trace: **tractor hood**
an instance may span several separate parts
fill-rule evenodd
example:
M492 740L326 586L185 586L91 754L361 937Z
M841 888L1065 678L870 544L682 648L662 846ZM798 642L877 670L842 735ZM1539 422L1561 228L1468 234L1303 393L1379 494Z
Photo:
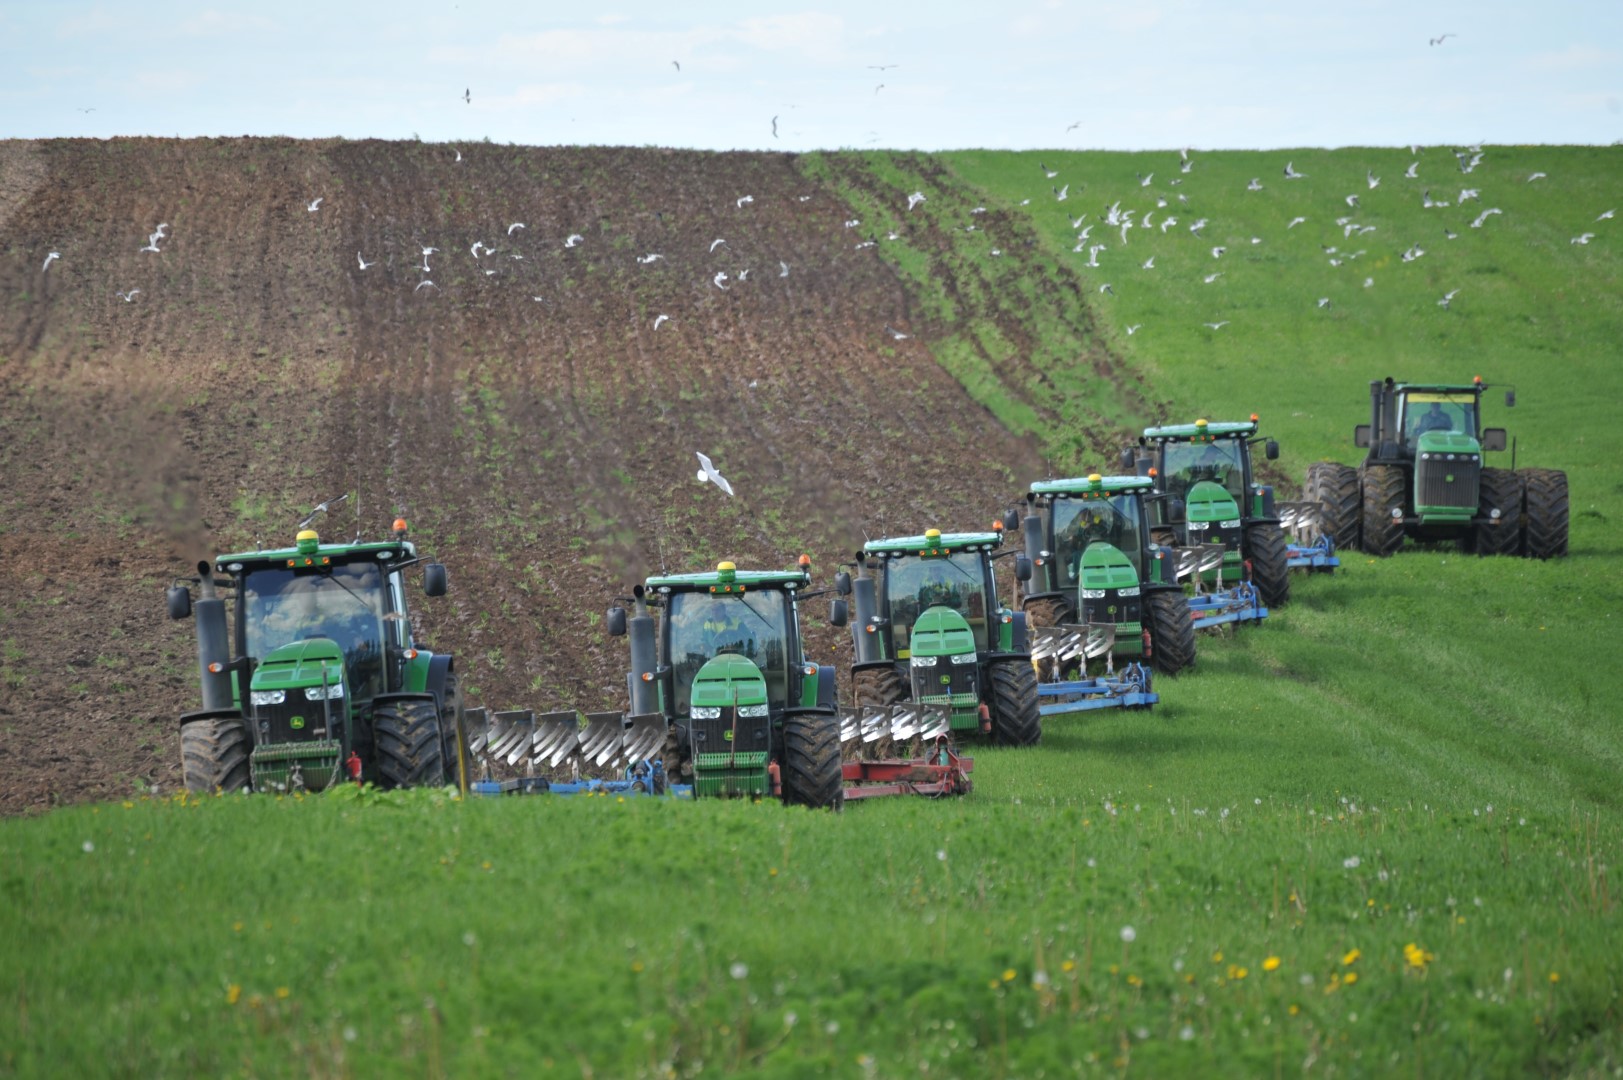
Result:
M1416 453L1470 455L1480 454L1481 448L1477 440L1470 435L1454 432L1433 431L1420 434L1416 439Z
M706 662L694 676L691 694L692 709L726 708L736 705L743 709L755 706L765 708L768 701L766 683L761 670L746 657L733 654L722 654Z
M1088 545L1080 564L1079 586L1083 591L1130 588L1139 584L1139 579L1130 560L1119 548L1106 542L1099 541Z
M938 605L927 609L917 618L912 629L910 644L911 656L915 658L923 656L947 656L969 654L977 652L973 633L963 616L950 607Z
M1226 522L1235 521L1241 517L1239 506L1225 487L1213 481L1199 481L1190 487L1185 497L1186 509L1186 520L1190 522Z
M326 685L330 688L343 685L344 679L344 663L342 653L336 643L326 638L314 638L287 644L269 653L254 670L251 680L252 690L287 690Z

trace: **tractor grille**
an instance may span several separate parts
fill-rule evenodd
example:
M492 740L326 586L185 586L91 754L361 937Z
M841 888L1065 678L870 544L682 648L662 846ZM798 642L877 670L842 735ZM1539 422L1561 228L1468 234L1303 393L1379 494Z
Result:
M1478 501L1479 466L1477 462L1456 459L1452 461L1435 459L1423 459L1416 463L1417 479L1417 505L1436 507L1455 507L1475 509Z
M327 702L307 700L302 689L288 692L286 702L276 705L255 707L253 715L257 743L264 744L302 743L326 738ZM345 703L340 699L331 702L334 736L340 736L343 731L342 711Z
M690 719L690 728L693 744L692 748L695 755L766 752L770 750L770 717L737 718L735 731L734 721L735 707L722 707L720 717L715 719Z
M937 665L932 667L916 667L912 668L913 696L915 701L921 703L946 703L952 696L969 695L978 702L977 689L976 664L950 664L948 657L940 657Z
M1141 596L1120 597L1118 590L1105 589L1103 597L1083 597L1081 604L1082 611L1081 622L1093 624L1114 623L1136 623L1140 622Z

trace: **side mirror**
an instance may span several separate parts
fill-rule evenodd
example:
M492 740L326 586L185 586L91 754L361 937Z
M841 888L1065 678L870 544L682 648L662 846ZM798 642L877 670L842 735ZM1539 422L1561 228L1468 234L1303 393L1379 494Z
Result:
M1132 473L1135 466L1136 455L1134 449L1130 447L1122 450L1120 454L1120 462L1124 473Z
M1022 552L1015 556L1014 572L1015 578L1021 582L1028 582L1032 579L1033 567L1030 558Z
M430 597L438 597L446 594L448 586L447 572L444 565L436 562L426 564L424 568L423 586L425 594Z
M1167 521L1172 522L1182 522L1185 518L1187 504L1181 499L1175 497L1167 501Z
M626 610L618 604L607 609L605 621L608 634L612 637L624 636L627 632L627 617Z
M1360 448L1368 448L1371 444L1371 426L1367 424L1360 424L1355 427L1354 440L1355 447Z
M1515 390L1507 390L1505 394L1505 405L1507 408L1515 406Z
M841 571L835 575L835 589L837 593L842 596L850 595L852 591L852 581L849 572Z
M830 601L829 615L828 620L830 625L834 627L843 627L847 625L849 618L848 607L846 601L836 597Z
M1277 460L1279 455L1279 446L1276 440L1272 439L1268 439L1265 444L1265 458L1268 460Z
M166 595L166 605L169 618L176 620L187 618L192 614L191 594L185 586L176 585L169 588Z
M1004 514L1002 519L1005 532L1021 531L1021 518L1017 510L1011 509Z
M1482 450L1487 451L1504 451L1507 446L1507 430L1502 428L1487 428L1482 433Z

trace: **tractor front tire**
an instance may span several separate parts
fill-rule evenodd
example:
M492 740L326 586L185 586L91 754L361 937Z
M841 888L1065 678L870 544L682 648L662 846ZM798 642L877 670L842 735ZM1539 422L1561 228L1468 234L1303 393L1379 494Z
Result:
M1304 498L1319 505L1319 534L1329 536L1337 549L1355 550L1360 543L1360 488L1357 468L1337 462L1322 461L1311 464L1307 470Z
M1290 573L1285 536L1280 526L1272 523L1262 522L1247 527L1244 534L1245 556L1251 566L1251 578L1264 605L1270 608L1281 607L1288 603L1290 592Z
M1527 469L1519 471L1525 483L1525 538L1524 555L1542 560L1566 555L1568 551L1569 502L1567 478L1565 471L1550 469Z
M998 745L1029 746L1037 745L1041 738L1041 720L1035 670L1029 660L1018 658L989 661L988 680L990 684L992 733Z
M1473 526L1472 545L1477 555L1517 555L1521 548L1521 519L1523 498L1523 479L1514 472L1496 468L1483 468L1480 473L1478 518L1484 522ZM1493 511L1498 511L1498 517L1492 517Z
M1150 593L1147 602L1153 668L1160 673L1174 675L1193 664L1196 659L1196 644L1192 613L1186 596L1182 591L1168 589Z
M835 715L820 713L792 713L785 717L783 732L784 749L781 777L785 804L839 810L843 807L843 770L840 752L839 722Z
M232 718L197 719L185 725L181 732L184 783L187 791L198 794L228 793L248 789L250 782L249 757L251 748L247 728L241 719Z
M1362 545L1365 553L1379 557L1387 557L1395 553L1402 544L1404 530L1401 518L1392 516L1394 509L1402 513L1406 500L1406 481L1404 472L1400 467L1388 465L1367 465L1362 473Z
M384 788L440 787L445 781L438 708L433 701L409 699L389 701L377 707L373 714L378 774Z
M1028 628L1043 628L1061 625L1070 611L1069 606L1059 597L1044 597L1025 601L1022 608L1026 612Z
M905 699L908 695L908 688L893 665L863 669L852 673L852 684L854 703L857 707L868 706L889 706Z
M458 676L453 672L446 675L441 694L439 721L442 760L447 783L455 784L464 793L472 779L471 764L467 742L465 708Z

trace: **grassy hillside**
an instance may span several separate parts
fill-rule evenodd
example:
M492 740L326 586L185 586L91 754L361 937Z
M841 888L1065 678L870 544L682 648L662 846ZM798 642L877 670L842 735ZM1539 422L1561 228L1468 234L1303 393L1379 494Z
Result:
M1623 1066L1619 914L1608 877L1623 838L1623 742L1610 711L1623 596L1623 481L1609 414L1623 395L1618 256L1616 150L1492 148L1466 177L1447 151L1378 150L1196 154L1186 175L1175 153L736 156L486 148L481 181L466 186L435 147L151 144L125 158L58 143L26 159L48 166L13 210L0 202L3 421L29 441L3 449L0 603L7 807L45 801L35 787L97 769L102 745L173 761L172 713L189 694L187 630L158 622L158 594L182 547L143 533L170 520L235 541L354 481L406 503L456 575L454 606L423 616L466 660L490 704L607 703L622 655L581 631L636 563L743 551L782 563L803 540L826 571L845 530L980 520L1042 472L1108 463L1121 439L1149 419L1262 413L1286 484L1320 456L1350 460L1371 377L1484 379L1517 387L1517 408L1492 412L1518 439L1518 463L1566 467L1572 486L1572 556L1545 564L1423 548L1296 582L1292 603L1257 628L1203 639L1195 670L1162 682L1156 711L1050 723L1036 751L977 751L974 794L950 803L887 801L820 816L766 806L517 799L460 806L437 795L119 802L136 775L172 782L156 763L68 790L116 800L0 824L0 944L22 974L0 999L0 1058L11 1071L322 1073L381 1070L667 1076L755 1069L773 1075L1034 1075L1332 1072L1340 1075L1610 1073ZM120 192L191 182L199 220L245 220L194 232L180 312L98 298L142 263L46 279L34 254L76 214L140 239L156 205L93 212L96 171L140 177ZM448 251L505 228L516 205L552 230L509 293L460 259L439 308L416 303L408 258L424 209ZM342 231L304 255L300 193L341 165ZM687 442L726 447L749 501L723 504L683 464ZM1127 236L1096 225L1100 269L1084 268L1070 220L1117 202L1156 219ZM158 472L156 504L122 467L90 468L74 437L100 450L115 431ZM724 295L710 277L783 258L792 274ZM560 238L584 220L614 253L571 264ZM397 260L383 284L337 268L359 246ZM675 277L640 280L636 253L683 259ZM680 346L643 329L652 310L671 311ZM221 425L241 384L255 423ZM735 266L704 249L719 235L746 251ZM224 182L286 168L280 188ZM268 274L245 251L310 271ZM1345 238L1342 215L1377 231Z

